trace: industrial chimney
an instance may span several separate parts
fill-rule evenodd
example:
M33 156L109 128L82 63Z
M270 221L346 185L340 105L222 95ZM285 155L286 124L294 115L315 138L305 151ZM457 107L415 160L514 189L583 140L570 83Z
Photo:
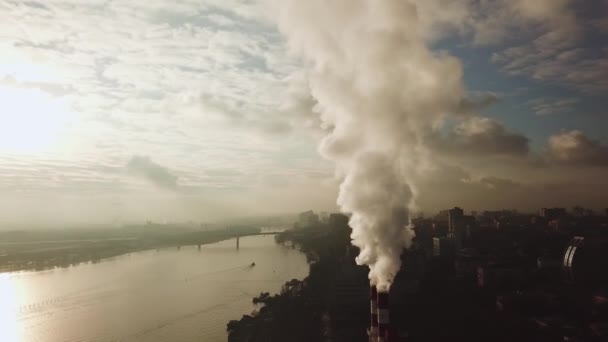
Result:
M378 342L389 342L389 328L390 324L389 309L389 296L388 292L378 292L377 300L378 310Z
M376 285L370 285L370 309L371 307L370 315L371 323L370 321L369 340L371 342L378 342L378 310L377 299L378 295Z

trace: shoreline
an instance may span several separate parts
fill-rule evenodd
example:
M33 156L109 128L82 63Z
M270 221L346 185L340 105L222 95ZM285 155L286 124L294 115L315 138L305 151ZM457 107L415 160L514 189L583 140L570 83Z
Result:
M271 295L265 291L251 300L263 305L260 309L250 315L244 315L238 320L232 320L227 323L228 342L262 342L275 341L310 342L327 340L331 333L331 324L328 318L331 310L336 276L341 268L354 262L354 257L343 254L350 245L349 228L345 227L336 228L321 227L317 228L287 231L276 236L275 240L281 245L290 242L306 255L309 266L309 274L303 280L293 279L284 284L279 294ZM356 334L354 341L359 341L361 336Z
M239 237L256 236L255 232L241 235L225 231L211 231L209 232L191 233L161 238L156 237L136 238L131 237L120 239L112 238L108 239L52 241L30 241L6 243L0 246L0 252L2 247L9 246L13 249L10 253L0 254L0 274L33 271L41 271L59 268L66 268L90 262L97 263L109 259L132 253L142 252L150 250L165 248L207 245ZM31 249L21 249L29 246L43 247Z
M96 258L89 257L78 260L71 259L67 261L55 259L48 259L41 262L43 263L33 263L29 260L25 265L21 264L17 266L0 266L0 274L22 272L33 272L42 271L60 268L67 268L80 265L82 264L103 262L114 258L134 253L144 252L159 249L178 247L188 247L200 245L206 245L220 242L232 239L232 237L220 240L207 242L199 244L188 244L177 246L166 246L152 247L141 249L135 249L127 250L111 254L104 254L103 256Z

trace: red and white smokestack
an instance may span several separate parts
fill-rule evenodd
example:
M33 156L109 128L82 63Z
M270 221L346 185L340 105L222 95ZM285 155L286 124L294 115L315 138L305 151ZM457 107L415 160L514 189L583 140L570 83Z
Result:
M389 328L390 324L389 309L389 296L388 292L378 292L377 302L378 306L378 342L389 342Z
M369 339L370 342L378 342L378 310L377 299L378 295L376 285L370 285L370 309L371 307L370 316L371 320L370 324Z

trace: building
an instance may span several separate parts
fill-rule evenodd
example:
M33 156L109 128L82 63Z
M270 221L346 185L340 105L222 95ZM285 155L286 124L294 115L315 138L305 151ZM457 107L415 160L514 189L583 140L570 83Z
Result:
M307 211L306 211L299 214L297 224L298 228L305 228L317 226L320 223L319 216L311 210Z
M412 220L412 223L415 234L415 236L413 239L415 248L420 251L428 258L432 257L433 251L433 232L434 234L433 224L434 224L432 219L417 218Z
M562 270L567 281L585 287L608 286L608 274L605 273L608 268L608 240L604 238L599 238L591 239L580 236L575 236L569 242L562 259Z
M433 256L438 257L443 259L452 257L454 253L454 243L453 238L447 237L433 237Z
M369 280L367 276L367 269L350 263L343 263L336 273L333 285L330 290L332 293L330 297L329 308L329 316L331 324L331 336L333 341L352 341L361 340L366 337L365 328L369 322Z
M328 223L330 228L336 229L337 228L341 228L348 227L349 217L346 215L339 213L333 213L329 215Z
M453 238L454 248L457 251L465 247L466 242L471 238L472 230L478 226L476 218L473 216L464 215L464 209L457 207L443 211L447 217L447 237Z
M579 206L575 206L572 210L572 215L575 217L581 218L582 217L590 217L595 215L594 211L590 209L584 208Z
M464 216L464 210L458 207L454 207L454 208L447 211L448 215L448 225L450 234L454 233L455 226L458 221Z
M546 219L547 220L553 220L563 218L567 215L566 209L564 208L542 208L540 211L540 216Z
M520 289L526 278L526 270L521 265L510 263L491 263L477 267L477 274L478 286L481 288L486 288L508 290Z
M478 267L482 266L485 262L485 258L480 255L476 249L465 249L455 252L455 258L454 267L456 275L462 279L473 280L477 279L477 273Z

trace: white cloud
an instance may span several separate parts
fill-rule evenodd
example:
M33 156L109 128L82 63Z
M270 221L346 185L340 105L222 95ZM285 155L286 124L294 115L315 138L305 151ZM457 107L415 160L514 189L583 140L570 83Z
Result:
M516 133L509 130L500 122L492 118L474 116L466 119L456 124L451 132L445 136L435 136L433 145L437 153L442 154L447 154L451 156L474 158L488 156L510 156L525 157L529 151L529 142L528 138L521 134Z
M510 2L522 13L526 23L535 24L527 28L522 32L530 38L511 43L508 47L494 53L491 60L500 67L502 71L510 75L529 77L536 80L566 86L580 91L587 94L600 94L608 91L608 50L586 45L585 38L591 33L598 33L603 31L603 21L599 19L586 18L580 17L578 13L585 4L574 0L561 0L523 1ZM520 24L517 19L506 23L498 24L500 32L513 35L512 29ZM492 44L497 40L490 40Z
M148 156L133 156L126 165L127 172L137 177L140 177L162 188L171 189L177 188L178 184L178 177L172 174L169 169L152 161Z
M540 98L531 100L527 103L534 111L538 115L546 115L565 112L572 111L577 103L579 103L580 99L576 98L551 99L545 98Z
M0 82L6 87L41 93L68 106L76 115L62 131L63 149L42 155L27 154L9 158L0 168L0 187L15 192L26 191L33 194L80 194L84 196L135 196L146 189L138 180L120 172L133 155L150 156L148 172L138 173L157 183L176 190L175 196L223 196L220 192L238 188L245 199L263 191L270 197L276 196L261 187L267 174L290 180L290 188L312 183L307 174L328 174L329 168L315 156L315 147L295 132L290 133L292 122L280 108L283 102L284 79L297 68L297 63L286 55L279 33L272 28L259 4L248 1L182 0L122 1L118 2L63 0L50 0L42 3L20 1L0 2L0 36L4 37L0 45ZM167 180L161 183L150 169L155 165L171 165ZM205 173L213 169L238 170L239 176L227 177ZM34 126L47 113L36 111L29 114L28 125ZM42 169L38 158L54 159ZM179 177L179 187L173 186L170 175Z
M559 133L550 137L549 142L549 151L550 157L557 162L578 165L592 165L603 166L608 165L608 145L603 144L586 136L583 132L576 130L572 130Z
M20 1L0 1L0 97L16 93L30 93L73 114L66 119L52 115L55 110L29 110L26 116L0 123L0 145L33 144L24 135L38 133L39 141L57 140L61 148L43 152L36 146L18 151L0 151L0 202L7 204L17 193L24 208L36 198L72 197L57 201L58 208L77 207L90 214L84 206L104 208L98 212L110 217L119 210L126 219L131 208L140 219L153 209L199 217L205 206L219 212L214 200L253 210L258 195L276 210L293 208L307 200L331 205L335 198L335 184L323 186L332 173L330 166L317 157L315 147L303 126L317 134L332 128L327 116L324 127L318 114L322 110L310 92L310 75L301 72L301 62L288 55L270 12L263 7L265 1L229 0L188 0L112 1L49 0L42 2ZM527 75L540 80L565 84L590 93L608 89L606 70L606 50L597 51L578 47L582 22L576 18L568 0L514 1L465 0L461 1L419 1L419 26L425 42L432 42L456 33L476 43L510 47L497 52L493 61L509 74ZM486 92L472 100L464 99L456 109L459 122L441 143L443 153L483 164L488 156L529 156L528 139L492 119L476 117L478 111L499 100L495 94ZM168 168L179 183L170 194L155 192L123 171L131 158L139 155ZM572 150L592 150L583 165L603 154L603 144L578 138L575 149L556 144L555 160L572 160ZM550 98L528 103L539 115L568 110L576 100ZM480 165L475 179L511 178L485 165ZM394 77L406 92L416 93L420 86L401 82L398 75L390 73L374 77ZM337 84L316 86L338 88L327 101L346 95ZM362 80L353 87L373 87L379 79ZM302 43L327 44L329 52L338 53L331 41L309 41ZM589 26L603 31L603 20L594 20ZM47 106L21 101L23 108ZM51 131L43 130L44 121L56 124ZM301 191L291 204L284 198ZM424 127L420 140L434 127ZM512 36L532 38L528 41L513 40ZM13 215L7 208L0 217ZM453 68L458 69L458 61L451 59ZM52 199L46 214L52 215ZM388 105L378 103L371 111ZM414 129L411 138L421 131Z

